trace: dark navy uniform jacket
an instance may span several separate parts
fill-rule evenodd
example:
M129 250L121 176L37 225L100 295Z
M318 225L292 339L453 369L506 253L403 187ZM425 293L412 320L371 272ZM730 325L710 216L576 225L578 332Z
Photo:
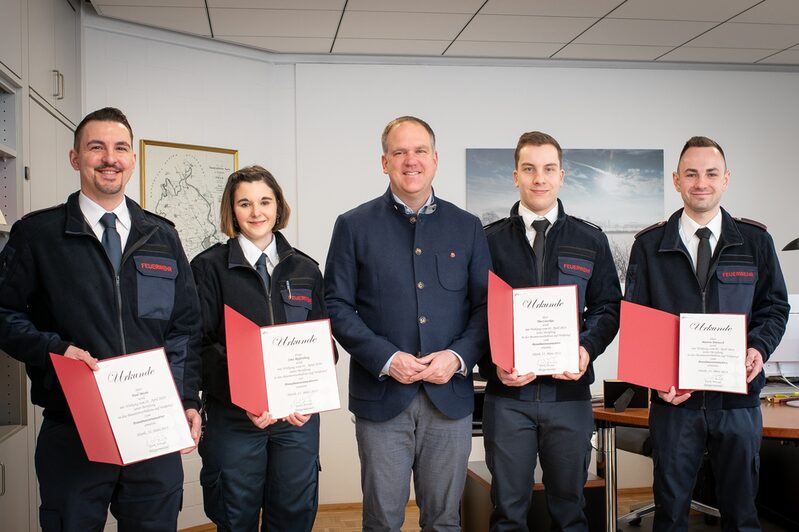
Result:
M580 344L587 350L591 361L584 375L577 381L556 380L548 376L538 377L525 387L507 387L500 382L489 353L484 356L480 364L481 373L488 381L486 393L524 400L561 401L590 399L589 385L594 381L593 362L606 348L618 331L621 293L618 276L606 236L597 226L566 214L559 199L557 222L547 232L544 256L543 286L574 285L578 286L579 302ZM537 269L533 252L525 233L524 221L519 213L519 201L511 209L510 216L486 226L486 232L493 263L493 271L515 289L537 286Z
M186 408L199 408L198 386L200 375L199 340L199 308L193 276L172 222L144 210L126 197L131 219L131 227L122 258L118 279L102 245L83 217L76 192L69 196L65 204L31 214L14 224L9 240L0 256L0 347L25 364L32 383L31 402L45 408L45 415L63 419L71 418L48 353L63 354L70 344L84 349L99 359L164 347L177 388Z
M323 319L327 317L323 293L324 288L321 274L315 261L290 245L280 232L274 232L279 260L270 277L271 286L268 292L259 274L248 262L237 239L232 237L226 244L218 244L204 251L192 260L191 265L197 284L202 311L203 346L202 351L203 370L202 391L220 401L230 403L230 389L227 365L226 340L224 325L224 304L229 306L259 326Z
M446 416L457 419L470 415L474 408L472 376L455 375L445 384L418 383L402 384L390 377L379 377L384 365L397 350L423 355L447 349L458 352L469 371L477 363L487 341L486 310L487 273L490 267L490 258L483 228L476 217L448 202L435 197L433 213L406 215L403 207L396 204L389 188L385 194L342 215L336 220L325 269L326 300L335 337L350 355L349 408L355 414L368 420L381 421L393 418L406 408L422 386L434 405Z
M735 219L722 209L722 231L711 261L709 278L704 291L699 287L690 256L679 235L681 208L666 221L639 232L632 248L625 288L625 300L672 313L741 313L747 316L748 346L757 349L766 361L778 345L784 333L789 311L786 287L772 239L761 224L743 219ZM695 392L690 399L678 406L692 409L755 407L759 406L759 393L765 382L765 375L763 371L749 385L747 395L716 392ZM653 390L652 400L666 405Z

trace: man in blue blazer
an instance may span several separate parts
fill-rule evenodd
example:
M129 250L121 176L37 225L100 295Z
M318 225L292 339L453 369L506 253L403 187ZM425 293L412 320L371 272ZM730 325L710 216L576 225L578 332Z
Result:
M471 443L471 414L473 410L472 370L486 346L486 291L490 257L484 233L478 218L435 196L432 187L438 161L434 133L428 124L419 118L404 116L389 122L382 135L382 167L390 182L387 193L340 216L335 224L325 270L326 298L334 335L350 356L349 409L355 414L363 493L363 530L400 530L409 496L412 471L422 530L460 530L459 503L464 484Z

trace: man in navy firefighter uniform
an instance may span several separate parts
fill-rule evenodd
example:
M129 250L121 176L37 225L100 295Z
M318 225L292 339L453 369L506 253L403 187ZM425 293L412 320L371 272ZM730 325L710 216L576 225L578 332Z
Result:
M195 443L199 438L200 424L198 392L199 372L199 306L192 274L172 223L145 211L123 195L135 165L132 131L123 113L107 107L87 115L75 131L75 144L69 155L73 168L80 172L81 191L70 195L65 204L30 214L13 225L9 241L0 255L0 347L25 364L31 383L31 402L44 408L44 419L37 441L35 461L41 496L40 525L44 531L100 531L106 522L109 505L121 531L175 531L182 498L183 471L179 452L122 467L88 461L48 353L81 360L96 370L97 360L164 346Z
M488 226L486 230L495 273L514 288L537 286L574 285L578 286L580 335L579 372L549 376L509 373L495 366L487 354L481 362L481 374L488 379L483 412L484 440L487 464L492 473L491 531L527 530L527 520L532 494L537 454L542 466L549 510L554 530L589 530L583 510L585 503L583 493L590 457L593 426L589 386L594 380L592 363L613 339L618 329L621 292L617 273L606 236L597 226L566 214L558 196L564 177L561 146L550 135L536 131L522 134L516 146L514 179L521 199L511 208L511 215Z
M355 414L364 501L363 530L401 530L413 472L422 530L460 530L459 506L471 444L471 415L474 408L472 371L486 345L486 289L490 259L483 229L476 217L434 195L432 185L438 161L433 131L425 121L406 115L387 124L382 137L382 166L391 183L385 194L340 216L335 224L325 271L326 300L334 335L350 355L349 408Z
M757 490L762 422L759 406L759 393L765 381L763 365L778 344L784 332L789 310L786 288L772 239L763 225L750 220L733 218L720 205L721 196L727 187L730 175L722 148L714 141L705 137L693 137L684 145L673 180L675 188L682 196L684 206L667 220L639 232L632 248L625 289L626 300L672 313L746 313L748 328L746 366L748 391L745 395L717 392L676 393L674 389L653 391L649 422L653 446L655 515L654 531L686 530L691 495L703 455L707 451L716 481L716 491L723 530L761 530L754 501Z

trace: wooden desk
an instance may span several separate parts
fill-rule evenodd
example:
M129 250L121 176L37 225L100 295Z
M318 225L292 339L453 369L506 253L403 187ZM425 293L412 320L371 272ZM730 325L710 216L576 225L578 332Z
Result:
M648 416L649 410L645 408L632 408L620 413L611 408L593 408L594 419L597 423L599 447L598 451L599 459L604 461L605 476L605 499L606 531L611 532L616 531L617 511L617 456L615 428L619 426L648 427ZM763 437L772 439L799 440L799 408L762 402L761 407L763 422Z
M461 512L461 520L463 532L487 532L489 528L489 523L492 506L490 498L491 474L485 462L469 462L466 481L462 497ZM604 526L604 515L602 515L605 480L589 473L584 489L586 504L585 512L589 522L589 531L601 530ZM528 516L528 527L531 532L550 530L550 520L545 498L545 487L542 481L543 471L538 463L534 475L533 495Z

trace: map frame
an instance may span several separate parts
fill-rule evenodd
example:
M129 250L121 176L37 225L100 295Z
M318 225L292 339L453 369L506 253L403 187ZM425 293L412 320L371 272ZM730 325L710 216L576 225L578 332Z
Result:
M152 140L140 139L140 203L142 207L169 219L174 223L182 242L186 255L190 260L197 254L216 242L224 242L228 239L221 231L219 224L219 210L222 192L230 174L238 169L238 150L234 149ZM172 187L174 192L173 200L182 205L189 205L189 209L195 214L203 211L195 204L199 198L206 202L202 224L204 233L199 236L195 234L200 226L195 219L189 220L167 209L159 209L159 198L149 198L155 190L163 187L169 179L176 181L178 186ZM175 177L169 173L178 168L166 169L168 161L191 162L191 166L184 169L186 174ZM191 185L188 179L193 179Z

